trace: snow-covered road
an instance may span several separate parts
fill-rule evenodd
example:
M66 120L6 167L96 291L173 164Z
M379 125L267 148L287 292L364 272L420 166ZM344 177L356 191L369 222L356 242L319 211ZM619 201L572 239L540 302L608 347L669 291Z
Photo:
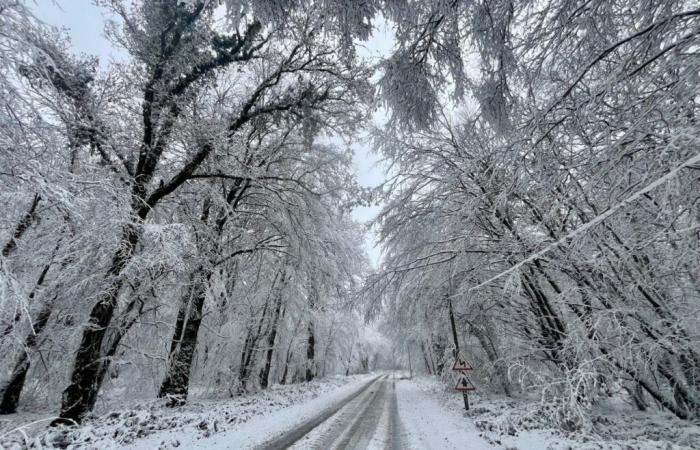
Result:
M378 379L310 431L302 428L296 429L261 448L267 450L290 448L295 450L316 449L451 449L467 448L477 450L494 448L482 439L470 419L457 412L447 409L436 399L410 380L398 380L393 374ZM298 430L304 433L294 433Z
M290 448L295 450L314 449L378 448L393 449L405 448L401 441L400 426L396 412L395 381L386 375L377 379L357 396L341 406L335 413L329 416L318 425L293 441L276 440L263 449L268 450L274 450L282 448Z
M0 449L49 448L149 449L258 449L262 450L293 449L455 449L459 448L480 449L492 448L481 438L471 419L462 412L445 404L418 379L410 380L399 378L398 372L344 377L336 377L288 386L274 386L265 391L224 401L199 401L179 409L164 408L155 404L116 411L89 420L80 427L69 429L31 428L27 425L0 434Z
M409 380L399 380L393 373L368 380L356 381L315 399L252 418L239 426L205 437L184 430L157 434L139 440L124 448L143 449L179 447L183 448L221 450L226 449L253 449L270 450L290 448L295 450L310 449L445 449L469 448L475 450L493 448L480 438L471 420L442 406L436 399Z

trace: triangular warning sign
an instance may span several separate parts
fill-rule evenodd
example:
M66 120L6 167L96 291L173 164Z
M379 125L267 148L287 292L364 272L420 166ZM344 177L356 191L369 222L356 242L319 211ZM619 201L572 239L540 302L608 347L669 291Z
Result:
M473 368L469 362L460 354L459 353L455 359L452 369L453 370L458 371L469 370L473 370Z
M476 389L471 381L464 372L460 372L457 382L455 386L455 390L460 391L475 391Z

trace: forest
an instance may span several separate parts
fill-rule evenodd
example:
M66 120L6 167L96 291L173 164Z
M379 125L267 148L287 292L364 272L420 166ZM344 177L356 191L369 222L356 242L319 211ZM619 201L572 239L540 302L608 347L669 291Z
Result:
M55 412L52 425L73 425L120 399L156 399L176 408L195 398L228 398L325 377L407 367L450 381L452 359L459 349L476 368L473 380L484 393L515 398L528 395L554 406L552 418L563 431L585 429L596 404L612 395L623 396L640 411L663 410L683 421L700 420L700 73L700 8L694 0L95 0L106 16L104 35L125 58L109 62L74 50L68 32L38 19L30 0L0 0L0 415L39 407ZM381 161L384 179L374 187L359 183L352 144L365 141ZM391 37L391 51L371 59L360 48L375 35L380 23ZM375 219L363 224L352 213L363 206L379 208ZM375 268L364 245L374 237L383 257Z

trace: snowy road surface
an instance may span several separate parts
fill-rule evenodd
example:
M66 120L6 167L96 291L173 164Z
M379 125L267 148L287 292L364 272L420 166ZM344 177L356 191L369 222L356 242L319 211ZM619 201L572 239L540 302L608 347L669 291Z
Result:
M219 450L226 449L254 449L265 450L290 449L390 449L472 449L476 450L493 448L480 438L471 420L458 413L445 408L433 397L408 380L399 380L394 374L381 376L340 388L320 398L257 417L235 428L203 438L183 431L156 435L135 442L127 448L183 448Z
M639 413L618 402L609 404L597 412L597 427L585 435L564 435L554 428L550 417L540 403L524 399L476 397L469 413L463 411L461 397L436 378L399 379L398 373L330 377L307 383L271 387L267 390L227 400L193 402L185 407L173 409L155 404L129 407L92 418L79 427L67 429L45 428L46 419L35 421L27 416L17 416L15 422L0 422L0 450L22 450L27 448L112 449L164 450L169 449L336 449L464 449L475 450L516 448L522 450L591 450L598 449L683 450L700 449L700 427L680 421L670 421L668 415Z
M272 450L288 448L297 450L304 449L351 449L377 448L398 449L403 448L399 432L400 426L397 419L396 408L395 381L386 376L381 376L357 393L339 404L332 410L320 414L314 421L304 424L272 440L260 448L266 450Z
M394 375L385 375L375 380L361 390L338 403L332 410L321 413L312 421L308 421L258 447L263 450L291 449L295 450L312 449L425 449L429 450L448 449L464 449L477 450L494 448L480 437L472 422L461 414L444 408L438 401L413 383L405 380L397 381Z

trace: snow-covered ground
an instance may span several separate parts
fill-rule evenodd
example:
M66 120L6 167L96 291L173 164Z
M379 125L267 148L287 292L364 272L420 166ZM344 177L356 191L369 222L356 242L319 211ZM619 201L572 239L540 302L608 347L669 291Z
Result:
M595 449L616 450L681 450L700 449L700 426L678 419L667 413L661 412L639 413L629 405L613 402L594 408L589 429L580 433L565 433L557 429L551 419L554 410L539 402L521 399L485 398L479 395L472 395L470 412L464 411L461 395L433 378L415 378L402 381L397 384L400 417L409 430L414 427L414 442L421 445L416 448L461 448L478 449L489 448L507 450L591 450ZM440 446L440 439L444 439L444 445Z
M403 429L403 441L413 449L439 450L456 449L484 450L493 448L483 439L479 435L471 419L465 418L463 413L456 409L445 406L438 392L430 391L431 384L422 383L418 380L401 380L396 383L396 390L399 416Z
M284 386L274 386L265 391L228 400L194 402L182 408L171 409L156 401L112 412L86 421L82 426L69 432L47 428L50 417L33 425L25 425L41 418L33 416L29 420L27 415L13 415L0 417L0 450L31 448L68 448L111 449L124 448L139 449L178 448L224 448L229 449L250 447L265 440L269 435L293 426L307 415L321 410L353 392L368 381L370 375L358 375L347 377L337 376L311 382Z
M596 408L586 432L568 434L558 430L551 420L553 410L539 402L522 399L488 398L472 394L472 410L464 412L461 396L435 378L399 379L399 373L386 378L383 390L376 391L377 382L344 408L339 416L318 427L317 434L343 420L342 416L369 415L373 417L365 427L354 427L367 430L363 446L374 449L386 448L399 449L542 450L596 449L615 450L677 450L700 449L700 427L660 412L640 413L623 403L610 403ZM195 402L183 408L171 409L156 401L115 411L86 421L81 427L68 431L46 428L48 420L20 428L28 416L15 415L0 420L0 449L44 448L135 449L240 449L253 448L289 431L342 401L368 384L376 375L333 377L308 383L273 387L266 391L228 400ZM314 438L297 441L296 448L312 446Z

